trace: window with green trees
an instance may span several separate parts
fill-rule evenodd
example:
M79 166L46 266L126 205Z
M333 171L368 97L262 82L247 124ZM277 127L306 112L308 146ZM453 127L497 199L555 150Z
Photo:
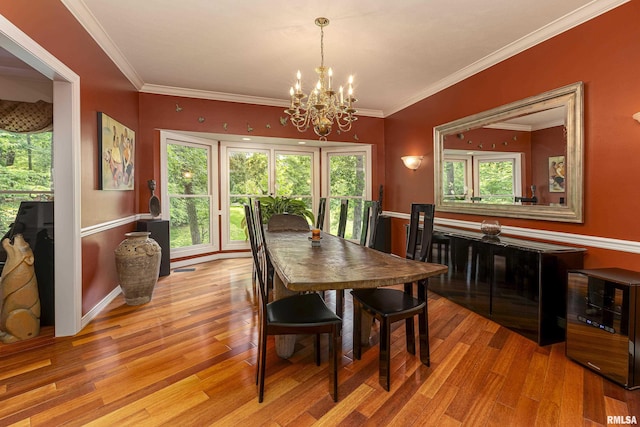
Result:
M52 132L30 133L12 133L0 130L0 236L7 232L11 223L15 220L16 214L21 201L52 200L53 196L52 165Z
M170 211L170 241L172 249L211 244L211 207L212 199L209 175L210 165L210 147L191 144L168 143L166 147L168 191Z
M330 225L330 233L335 234L337 233L341 200L345 198L349 200L345 238L350 239L359 239L362 223L363 202L366 198L367 193L366 162L366 153L348 153L333 153L328 155L329 193L328 213Z

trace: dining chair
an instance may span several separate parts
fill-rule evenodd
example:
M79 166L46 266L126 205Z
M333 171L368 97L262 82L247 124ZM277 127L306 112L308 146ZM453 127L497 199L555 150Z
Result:
M316 218L315 228L318 229L323 230L324 223L325 217L326 205L326 201L327 201L326 197L323 197L319 199L319 203L318 212Z
M310 230L309 224L306 218L302 216L294 214L273 214L269 219L267 223L267 229L270 231L305 231Z
M337 234L340 237L344 238L346 230L346 226L348 215L348 209L349 199L342 199L340 204L339 219Z
M329 334L329 378L330 392L334 401L338 401L338 378L337 371L339 347L338 342L338 337L343 321L331 310L327 306L317 293L298 294L269 302L266 271L267 257L266 241L261 239L257 228L258 222L257 215L251 213L251 206L245 205L245 216L247 223L254 264L257 272L259 293L258 350L257 360L256 383L258 387L258 401L263 402L265 380L267 341L268 335L315 334L314 347L316 365L320 366L320 334Z
M367 200L363 205L362 220L360 240L360 245L364 246L373 247L375 242L375 237L379 213L379 202ZM368 243L366 242L368 237Z
M404 291L396 289L382 288L352 290L354 310L353 341L353 354L358 361L361 357L361 317L363 311L367 313L380 322L379 351L379 382L384 389L390 391L390 346L391 324L404 319L406 332L406 346L408 352L415 355L415 334L413 317L418 315L420 355L420 359L423 364L430 367L427 295L426 291L428 279L417 282L417 297L413 297L413 283L405 283ZM408 239L406 253L406 258L425 262L430 254L435 208L433 204L412 204ZM418 232L421 220L423 225L420 241L418 241Z

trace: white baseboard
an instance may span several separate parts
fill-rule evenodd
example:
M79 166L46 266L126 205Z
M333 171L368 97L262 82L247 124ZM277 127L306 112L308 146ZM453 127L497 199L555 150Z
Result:
M87 325L109 304L119 295L122 293L120 286L117 286L104 298L86 314L81 318L81 329Z

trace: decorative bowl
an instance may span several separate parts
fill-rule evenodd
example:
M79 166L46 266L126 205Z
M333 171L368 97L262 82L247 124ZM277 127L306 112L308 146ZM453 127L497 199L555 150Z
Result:
M500 223L496 220L486 220L481 223L480 229L483 234L487 236L498 236L501 232L501 227Z

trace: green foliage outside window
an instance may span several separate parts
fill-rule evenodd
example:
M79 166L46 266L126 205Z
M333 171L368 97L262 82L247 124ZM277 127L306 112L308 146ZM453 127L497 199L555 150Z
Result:
M17 211L21 201L48 200L53 197L51 193L53 189L52 175L51 171L52 165L52 132L47 132L28 134L11 133L0 130L0 236L7 232L10 225L15 219Z
M479 173L481 178L479 184L481 197L483 202L508 204L513 202L515 194L514 183L514 165L512 161L483 161L479 163Z

